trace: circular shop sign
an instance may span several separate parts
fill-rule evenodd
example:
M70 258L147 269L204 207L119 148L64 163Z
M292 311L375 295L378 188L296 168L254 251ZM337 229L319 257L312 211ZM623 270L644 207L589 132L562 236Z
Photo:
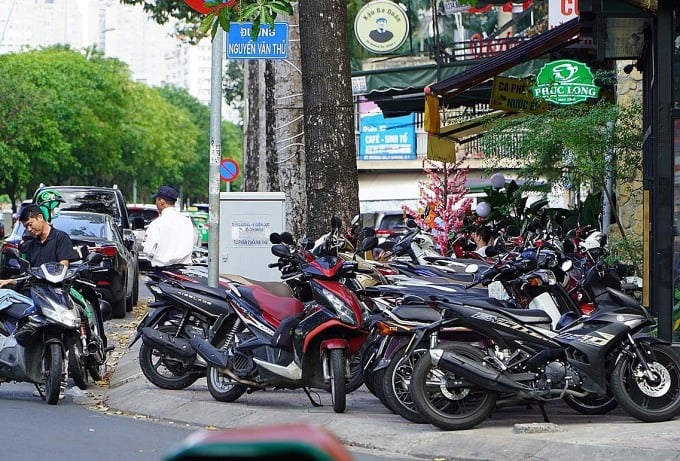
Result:
M408 18L403 8L398 4L391 1L378 0L369 2L360 9L355 19L354 26L355 35L360 44L366 49L374 53L388 53L396 50L402 46L408 36L409 28Z

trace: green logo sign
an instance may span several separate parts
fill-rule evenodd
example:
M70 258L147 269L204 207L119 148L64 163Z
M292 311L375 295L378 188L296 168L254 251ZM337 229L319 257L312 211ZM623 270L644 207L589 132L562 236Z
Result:
M594 78L592 72L585 64L570 60L559 60L545 64L539 72L536 78L537 84L531 88L534 98L540 99L560 105L571 105L583 102L590 98L598 98L600 88L594 84Z

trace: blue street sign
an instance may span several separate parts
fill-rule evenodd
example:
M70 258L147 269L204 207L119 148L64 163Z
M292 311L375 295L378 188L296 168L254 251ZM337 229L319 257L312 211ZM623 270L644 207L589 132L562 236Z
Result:
M226 44L226 55L227 59L288 59L288 23L282 22L275 22L272 30L268 24L261 24L258 39L254 41L250 39L252 23L239 23L231 22Z

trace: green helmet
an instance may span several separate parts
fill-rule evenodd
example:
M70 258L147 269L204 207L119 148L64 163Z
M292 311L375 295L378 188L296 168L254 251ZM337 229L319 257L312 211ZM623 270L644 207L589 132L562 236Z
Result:
M65 203L65 201L59 192L49 189L45 189L38 193L34 201L35 203L40 209L46 221L50 222L52 218L58 216L58 208L61 203Z

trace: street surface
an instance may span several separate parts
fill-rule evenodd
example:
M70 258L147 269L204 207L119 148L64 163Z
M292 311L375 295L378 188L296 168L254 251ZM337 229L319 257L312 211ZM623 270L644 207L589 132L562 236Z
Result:
M109 375L100 383L91 383L87 390L81 391L70 382L63 399L56 405L48 405L38 397L33 396L34 386L28 383L4 383L0 385L0 425L4 428L0 432L1 460L14 461L78 461L83 460L160 461L174 445L196 431L218 428L200 423L182 422L110 408L106 397ZM123 348L145 308L137 307L133 313L128 313L125 319L112 319L106 324L109 341L117 346L109 360L112 372L117 367L119 359L127 351ZM387 455L357 448L350 450L356 461L373 461L384 460L409 461L412 457ZM150 294L142 283L140 289L140 303L145 303ZM163 406L161 389L152 400ZM210 399L203 380L203 393ZM136 348L128 354L136 356Z

